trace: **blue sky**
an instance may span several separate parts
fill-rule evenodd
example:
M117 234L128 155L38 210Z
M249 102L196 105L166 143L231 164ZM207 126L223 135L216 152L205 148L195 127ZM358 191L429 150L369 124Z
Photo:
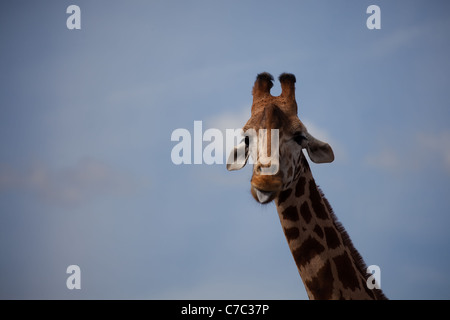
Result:
M299 115L312 134L330 143L337 155L333 164L311 165L315 177L367 264L381 266L381 287L390 299L450 299L449 215L450 159L450 72L449 3L445 1L78 1L3 1L0 5L0 144L0 298L26 299L194 299L307 299L281 228L274 204L260 206L249 193L251 168L228 173L223 165L173 165L170 155L176 142L171 141L171 132L179 127L192 131L195 120L202 120L204 128L241 128L250 114L252 84L257 74L266 70L276 77L284 71L296 74ZM81 7L81 30L66 29L66 8L73 3ZM66 289L66 268L74 263L81 267L81 290ZM368 30L366 8L373 3L381 8L381 30ZM276 82L271 94L280 94L280 86Z

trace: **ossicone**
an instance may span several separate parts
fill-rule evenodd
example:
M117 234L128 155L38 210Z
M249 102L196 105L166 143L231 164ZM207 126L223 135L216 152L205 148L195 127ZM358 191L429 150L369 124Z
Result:
M272 75L266 72L265 72L258 74L256 80L254 84L252 93L253 95L254 100L257 99L261 98L265 96L270 96L270 90L273 86L273 81L274 79Z
M289 73L283 73L279 76L279 80L281 84L282 91L281 96L286 98L288 99L295 100L295 87L296 79L294 75Z

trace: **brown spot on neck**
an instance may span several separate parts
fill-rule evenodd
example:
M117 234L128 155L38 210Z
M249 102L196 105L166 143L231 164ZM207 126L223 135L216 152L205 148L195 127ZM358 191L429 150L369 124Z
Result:
M292 189L287 189L282 191L281 191L278 197L277 204L279 205L284 202L288 199L292 192Z
M291 206L287 208L282 212L283 219L293 221L298 221L299 219L298 211L296 206Z
M289 228L284 228L284 232L288 243L298 238L300 234L299 229L296 227L293 227Z
M338 277L344 288L349 288L347 289L354 290L359 288L359 284L358 279L356 275L357 273L347 252L345 250L344 253L339 256L333 258L333 261L338 271Z
M317 186L314 181L315 180L310 180L309 184L309 188L310 196L313 212L314 212L316 217L324 220L329 219L329 216L325 207L322 200L322 196L320 194Z
M295 188L295 197L299 198L300 196L304 194L305 190L306 180L306 178L302 176L302 177L299 178Z
M298 268L305 266L313 258L317 255L322 253L326 248L315 239L310 236L300 245L300 247L296 249L292 252L293 256Z
M323 239L324 235L324 233L322 229L319 225L316 225L313 230L313 231L319 238Z
M311 298L323 300L328 300L332 298L333 289L333 285L334 281L332 273L331 264L328 260L323 267L318 271L316 276L309 281L305 281L305 285L308 289L308 291L314 296Z
M331 227L324 227L325 236L327 245L329 249L334 249L340 246L341 244L341 242L337 233L335 229Z
M300 209L300 213L302 217L306 223L308 225L312 218L312 216L308 202L305 201L301 206Z

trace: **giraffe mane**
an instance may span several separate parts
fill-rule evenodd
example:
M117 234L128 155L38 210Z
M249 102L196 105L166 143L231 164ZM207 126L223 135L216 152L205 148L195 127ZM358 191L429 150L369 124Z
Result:
M350 251L351 256L355 262L356 267L358 270L364 277L367 281L368 276L366 270L367 270L367 266L362 257L356 248L355 248L351 239L344 227L335 214L329 202L325 196L323 192L319 186L317 186L319 193L323 200L325 205L328 210L332 220L336 228L341 235L343 242L344 246L346 246ZM381 290L377 289L370 290L366 288L368 293L374 293L376 300L386 300L387 298Z

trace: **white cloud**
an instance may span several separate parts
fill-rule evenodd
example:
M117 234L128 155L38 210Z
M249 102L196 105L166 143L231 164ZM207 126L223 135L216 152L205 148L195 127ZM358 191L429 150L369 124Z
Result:
M0 164L0 189L7 190L24 190L32 193L42 200L53 205L66 206L77 206L88 201L91 201L100 196L111 195L127 195L133 193L139 185L133 178L113 168L109 165L103 162L89 158L85 158L78 161L75 165L58 170L55 170L43 164L35 164L26 170L18 170L10 165Z
M370 166L379 168L385 170L395 170L399 168L401 164L401 160L400 159L399 154L392 149L388 147L384 147L380 151L374 154L367 156L365 160L365 163Z
M251 104L243 106L239 109L225 112L217 115L212 116L206 119L207 127L213 128L217 128L223 132L227 129L235 129L242 128L250 117L251 111Z
M418 146L424 149L428 153L424 157L437 161L438 164L442 165L445 170L450 174L450 131L444 131L436 134L424 133L418 134L417 139Z
M405 144L397 143L394 147L393 142L384 145L377 151L369 155L365 158L365 163L370 166L389 171L405 171L420 170L426 168L432 168L444 171L450 175L450 131L443 131L439 133L427 133L421 132L416 134L416 138L412 140L412 144Z
M388 33L373 44L372 48L368 52L368 54L374 56L379 57L383 57L387 55L392 54L398 51L398 50L408 48L408 46L412 45L416 42L418 38L430 35L430 26L424 25L414 25L404 28L398 29Z
M319 126L315 123L310 121L309 119L304 119L306 120L301 120L306 127L309 133L317 139L327 143L332 147L336 159L339 159L339 161L345 161L347 158L347 153L345 149L341 143L334 138L332 138L329 132L325 129Z
M207 117L203 126L204 131L211 128L218 129L222 134L223 143L222 147L224 151L223 156L223 163L225 163L229 153L234 145L240 141L241 138L238 134L236 141L227 142L226 139L231 138L227 136L227 129L230 129L237 134L240 132L235 130L241 129L245 124L250 117L251 106L247 105L236 111L227 111L220 114Z

